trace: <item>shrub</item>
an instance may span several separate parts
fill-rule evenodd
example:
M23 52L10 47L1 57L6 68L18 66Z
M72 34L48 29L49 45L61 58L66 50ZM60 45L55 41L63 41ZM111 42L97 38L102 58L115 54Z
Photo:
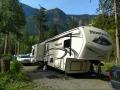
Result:
M2 54L1 53L0 58L8 56L11 57L13 56L10 54Z
M12 62L10 66L10 72L15 73L20 73L23 67L22 63L19 61L16 60L12 61Z
M111 63L104 63L104 66L102 66L102 70L108 72L109 72L112 66L115 66L115 64Z

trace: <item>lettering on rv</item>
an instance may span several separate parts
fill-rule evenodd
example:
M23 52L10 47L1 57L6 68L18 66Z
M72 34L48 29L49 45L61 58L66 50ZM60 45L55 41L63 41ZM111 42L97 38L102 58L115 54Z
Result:
M59 44L55 44L55 46L58 46L63 44L61 43L57 43Z
M110 36L104 33L91 30L89 30L90 32L90 34L96 34L103 35L108 37Z

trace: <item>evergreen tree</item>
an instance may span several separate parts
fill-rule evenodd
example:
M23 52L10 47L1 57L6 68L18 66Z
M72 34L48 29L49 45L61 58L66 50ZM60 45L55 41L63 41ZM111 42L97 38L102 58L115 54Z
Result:
M53 37L53 30L51 28L49 31L45 33L46 39L48 39L52 37Z
M34 16L35 22L36 26L37 25L39 33L37 34L39 34L39 38L38 43L42 42L44 39L44 34L47 30L48 32L48 27L46 26L47 18L45 14L45 10L47 10L45 8L40 6L40 10L36 9L34 10L36 11Z
M9 51L11 54L15 54L15 43L16 45L15 39L16 39L14 35L11 33L10 34L10 40L9 47Z
M54 25L53 36L59 35L58 34L58 32L57 27L58 26Z
M5 38L5 42L4 53L7 54L8 54L9 50L9 34L10 32L15 34L16 36L20 37L22 35L20 29L21 31L21 26L23 26L26 22L25 17L21 4L19 4L18 0L0 0L0 32L6 35Z
M112 18L114 17L111 17L105 14L99 14L96 18L90 21L90 24L92 24L92 26L100 28L104 30L107 30L115 28L114 27L114 22Z
M50 31L46 33L46 39L53 37L59 34L58 33L57 27L58 26L54 25L54 28L49 30Z
M35 35L31 36L30 35L31 45L31 46L35 44L36 43L38 42L35 42Z
M27 45L29 44L29 40L28 27L29 26L25 25L23 32L22 42L20 43L23 43L23 47L20 47L23 49L20 49L24 51L23 52L21 52L25 54L27 50L26 49Z
M70 24L70 29L76 28L76 23L74 19L75 18L72 18L72 22Z

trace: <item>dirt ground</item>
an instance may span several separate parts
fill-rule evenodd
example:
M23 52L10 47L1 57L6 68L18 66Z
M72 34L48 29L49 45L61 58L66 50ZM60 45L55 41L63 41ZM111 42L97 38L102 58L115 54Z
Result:
M34 72L34 70L38 67L36 66L24 66L23 71L26 75L30 76L31 80L39 87L34 88L34 90L115 90L109 85L108 81L109 83L109 79L108 77L98 78L95 74L91 75L87 74L89 75L83 74L67 75L66 80L65 77L64 79L65 75L63 72L53 69L51 71L49 70L39 70L38 72Z

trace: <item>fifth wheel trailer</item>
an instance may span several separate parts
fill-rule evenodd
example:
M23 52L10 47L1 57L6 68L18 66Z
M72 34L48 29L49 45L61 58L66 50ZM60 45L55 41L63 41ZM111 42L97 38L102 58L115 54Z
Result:
M32 46L32 50L31 55L35 60L36 61L46 62L48 66L56 68L66 72L67 73L84 73L89 72L90 69L92 64L96 64L96 65L100 66L100 62L103 60L107 60L109 57L113 48L113 42L110 35L106 32L98 28L97 28L90 26L83 26L79 27L69 30L58 35L46 40L43 42Z

